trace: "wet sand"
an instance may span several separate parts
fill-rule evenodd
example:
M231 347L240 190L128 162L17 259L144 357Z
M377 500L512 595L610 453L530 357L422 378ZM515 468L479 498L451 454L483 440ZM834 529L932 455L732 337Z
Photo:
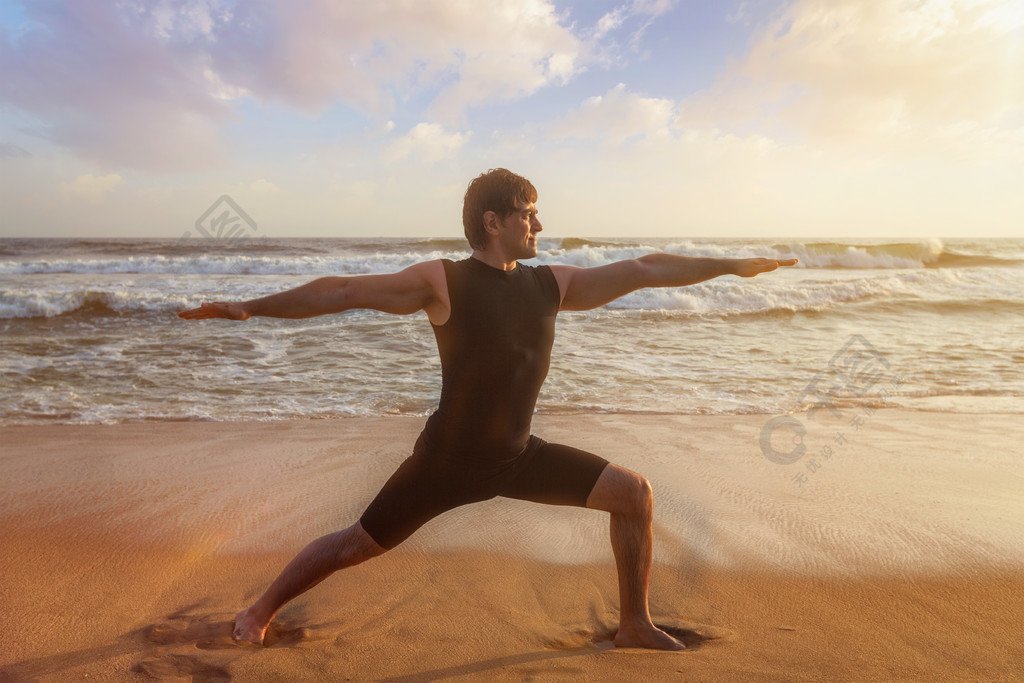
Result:
M6 427L0 457L0 576L0 680L146 679L334 680L472 678L751 680L1014 679L1024 670L1024 589L1024 420L1012 414L965 415L886 409L875 413L858 426L808 423L808 455L794 465L777 465L762 456L757 441L765 416L539 416L534 431L545 438L586 448L648 476L655 490L655 561L651 591L652 616L691 646L679 654L614 649L610 642L619 612L605 514L498 499L457 510L432 521L397 551L332 577L283 609L262 648L232 643L231 622L308 540L351 523L410 448L423 421L411 417L257 423L169 423ZM829 459L816 455L827 442L835 446Z

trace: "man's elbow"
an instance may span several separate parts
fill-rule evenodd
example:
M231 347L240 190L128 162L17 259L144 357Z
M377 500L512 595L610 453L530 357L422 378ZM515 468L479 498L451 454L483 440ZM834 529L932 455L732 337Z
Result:
M630 281L637 284L634 289L648 287L657 287L672 286L672 272L667 268L668 262L667 255L662 253L655 253L642 256L625 263L631 264L629 273Z
M354 279L350 277L326 276L314 281L319 291L317 311L312 315L321 315L342 312L354 307L351 303L357 295Z

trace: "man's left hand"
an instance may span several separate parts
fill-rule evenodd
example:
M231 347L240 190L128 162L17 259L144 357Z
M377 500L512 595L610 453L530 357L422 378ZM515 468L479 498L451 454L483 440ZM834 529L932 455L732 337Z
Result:
M757 258L749 258L745 259L737 259L734 274L744 277L752 277L765 272L769 272L775 270L781 266L794 266L798 261L798 259L779 259Z

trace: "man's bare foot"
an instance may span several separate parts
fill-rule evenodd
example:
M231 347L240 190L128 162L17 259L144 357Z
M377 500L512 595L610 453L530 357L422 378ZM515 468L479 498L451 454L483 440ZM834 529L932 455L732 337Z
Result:
M676 651L686 649L685 644L653 625L629 628L620 627L614 639L615 647L628 647Z
M257 619L249 615L249 608L241 611L236 615L234 625L233 636L234 640L242 642L248 642L262 646L265 634L269 624L260 624Z

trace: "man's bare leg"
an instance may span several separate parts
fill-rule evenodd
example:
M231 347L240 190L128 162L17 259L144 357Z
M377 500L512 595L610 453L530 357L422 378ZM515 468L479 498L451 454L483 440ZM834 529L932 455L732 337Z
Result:
M685 650L685 645L655 626L651 620L648 604L648 590L653 551L653 497L649 483L642 476L610 463L602 473L587 500L587 507L611 512L610 529L612 546L618 573L620 600L620 625L614 640L617 647L637 647L668 650Z
M357 521L352 527L316 539L297 554L260 598L250 607L237 613L233 635L236 640L262 644L267 628L279 609L286 603L321 582L337 570L355 565L384 553L385 549L379 546L363 529Z

